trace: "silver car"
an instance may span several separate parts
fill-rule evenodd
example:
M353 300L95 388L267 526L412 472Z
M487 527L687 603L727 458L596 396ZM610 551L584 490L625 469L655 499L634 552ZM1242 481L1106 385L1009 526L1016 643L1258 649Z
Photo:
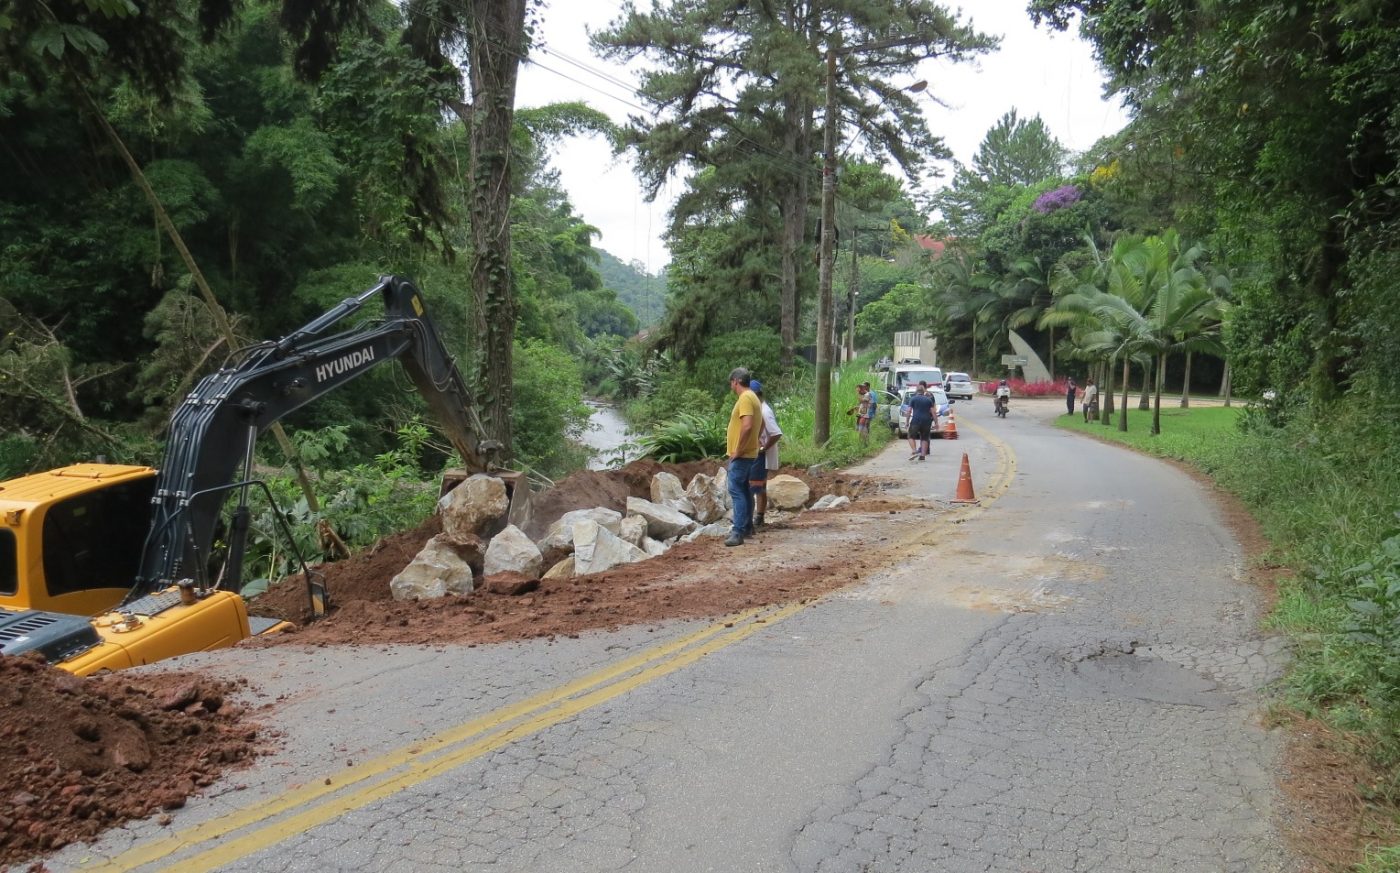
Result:
M947 395L954 398L971 400L976 392L976 387L967 373L953 372L948 374L944 386Z
M879 400L888 425L901 438L908 438L907 422L902 409L904 399L918 390L912 388L903 390L897 395L891 392L884 392ZM952 402L944 391L938 387L931 387L927 390L933 396L936 408L940 417L946 415Z

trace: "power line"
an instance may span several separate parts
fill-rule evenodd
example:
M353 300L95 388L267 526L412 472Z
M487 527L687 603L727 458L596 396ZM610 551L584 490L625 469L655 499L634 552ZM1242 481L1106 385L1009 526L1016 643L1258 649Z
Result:
M537 61L518 49L492 37L486 37L492 44L525 62L596 93L610 98L654 117L657 111L611 93ZM773 160L786 164L786 171L795 174L802 173L816 175L813 167L804 165L785 154L751 138L736 126L732 119L721 116L718 121L731 131L740 141L748 143L754 148L767 153ZM644 100L648 99L646 95L631 85L594 69L583 63L563 56L557 52L542 46L542 50L628 90L630 94ZM413 9L410 13L434 22L443 28L465 37L468 33L461 28L421 10ZM737 106L736 102L721 95L714 95L733 106Z

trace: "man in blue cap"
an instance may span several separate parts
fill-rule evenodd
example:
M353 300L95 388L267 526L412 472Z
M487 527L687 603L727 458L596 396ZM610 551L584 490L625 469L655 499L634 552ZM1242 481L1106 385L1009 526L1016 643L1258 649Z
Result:
M753 513L745 535L754 535L756 528L764 526L767 501L766 482L768 477L775 474L779 467L777 443L783 435L771 406L764 400L763 387L759 380L753 379L749 386L760 401L761 416L758 455L751 470L749 482L752 499Z

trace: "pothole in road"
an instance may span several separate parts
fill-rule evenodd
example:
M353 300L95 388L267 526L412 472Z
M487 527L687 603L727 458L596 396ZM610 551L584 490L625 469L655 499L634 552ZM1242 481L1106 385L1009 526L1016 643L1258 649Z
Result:
M1063 661L1082 691L1098 696L1136 699L1152 703L1194 707L1210 710L1225 709L1236 702L1234 697L1221 691L1216 682L1188 668L1139 651L1134 642L1107 641L1095 651L1078 648L1067 653Z

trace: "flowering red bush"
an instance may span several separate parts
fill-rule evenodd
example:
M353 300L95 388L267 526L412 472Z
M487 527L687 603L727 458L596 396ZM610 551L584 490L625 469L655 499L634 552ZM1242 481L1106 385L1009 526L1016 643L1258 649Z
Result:
M1008 384L1014 397L1041 397L1056 396L1063 397L1067 392L1067 381L1063 379L1052 381L1027 382L1021 379L1013 378L1008 380ZM988 394L995 394L998 385L998 381L986 381L981 384L981 392Z

